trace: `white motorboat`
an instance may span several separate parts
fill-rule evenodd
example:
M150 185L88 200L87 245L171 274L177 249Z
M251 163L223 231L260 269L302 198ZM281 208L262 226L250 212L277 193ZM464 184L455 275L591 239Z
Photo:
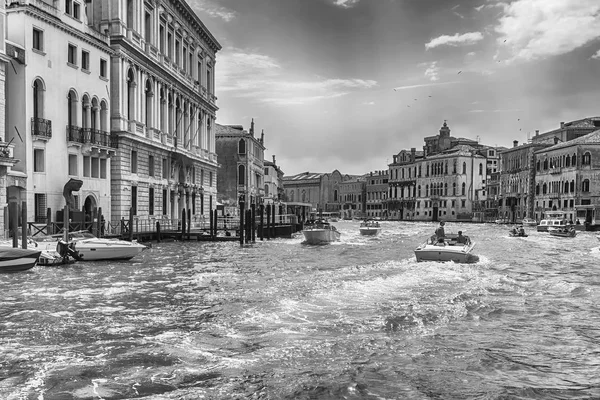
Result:
M76 231L68 233L68 248L78 255L80 261L117 260L129 260L142 252L148 247L135 241L128 241L116 239L98 238L88 231ZM62 235L53 235L51 237L57 240L63 237Z
M336 241L340 241L341 234L334 226L325 221L319 220L313 223L309 223L304 226L303 230L303 234L305 238L305 243L310 244L327 244Z
M575 237L577 233L573 226L567 226L565 227L549 227L548 229L548 233L553 236L562 237Z
M536 220L531 218L524 218L523 220L522 218L521 224L524 226L537 226L538 224Z
M458 263L475 263L479 261L479 257L471 252L476 244L467 238L466 243L458 243L456 240L457 235L452 235L446 235L443 241L439 241L434 235L428 241L417 247L414 251L417 261L434 261L443 262L452 261Z
M565 216L565 212L561 211L547 211L537 227L537 232L548 232L549 227L560 228L565 228L570 224L568 224Z
M370 220L362 222L359 228L360 232L361 235L368 236L374 236L378 235L381 230L381 228L378 222Z

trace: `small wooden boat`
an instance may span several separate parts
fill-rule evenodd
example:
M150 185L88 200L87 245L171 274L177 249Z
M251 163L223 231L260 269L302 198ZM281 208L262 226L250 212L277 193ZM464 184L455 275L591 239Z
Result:
M573 227L569 227L559 228L550 227L548 230L548 233L553 236L562 237L575 237L577 233L575 229Z
M303 234L305 238L305 243L310 244L327 244L336 241L340 241L341 234L336 228L336 227L323 220L317 220L312 223L308 223L304 226L303 230Z
M479 256L472 253L475 243L470 241L467 236L467 243L459 243L456 241L457 235L446 235L442 242L433 236L426 242L415 249L415 255L418 262L423 261L434 261L443 262L452 261L458 263L475 263L479 261Z
M15 272L27 270L33 268L37 263L42 251L37 250L7 247L0 247L0 272Z
M360 232L361 235L368 236L376 236L381 230L381 226L380 228L379 222L378 222L370 220L362 222L359 228Z
M518 233L515 234L514 232L510 231L509 232L509 237L528 237L528 236L525 232L524 234Z

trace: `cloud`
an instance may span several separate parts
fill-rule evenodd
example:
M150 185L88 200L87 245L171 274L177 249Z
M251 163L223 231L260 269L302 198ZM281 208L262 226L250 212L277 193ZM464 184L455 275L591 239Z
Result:
M405 90L417 88L434 86L441 85L445 85L459 83L458 81L450 81L446 82L431 83L412 85L395 87L394 90Z
M515 112L522 111L519 109L496 109L492 110L477 109L473 109L468 111L468 112L473 113L482 113L486 112L497 113L511 112ZM470 104L474 104L476 103L472 103Z
M429 64L427 69L425 70L424 74L430 81L434 81L434 82L439 80L439 71L440 69L437 65L437 61L434 61Z
M600 59L600 50L598 50L595 54L590 57L593 59Z
M600 2L596 0L517 0L505 6L495 31L501 35L497 40L499 44L506 46L511 55L513 60L527 60L542 59L553 56L564 54L600 38Z
M343 8L351 8L357 4L358 4L360 0L333 0L333 5Z
M481 32L470 32L461 35L457 33L451 36L449 35L443 35L433 39L429 42L425 44L426 49L429 49L444 45L453 46L466 45L470 45L474 44L483 39L483 36Z
M377 87L377 82L372 80L313 77L293 77L275 59L270 56L236 48L225 48L220 54L217 61L219 72L216 76L216 92L227 92L231 96L241 98L251 98L259 102L284 105L295 104L302 104L344 96L353 92Z
M191 0L190 2L192 7L208 15L213 18L219 18L227 22L229 22L237 17L237 13L234 11L222 6L216 4L210 0Z
M370 105L368 106L375 105L375 102L373 101L369 101L371 102L365 102L362 104L366 105Z

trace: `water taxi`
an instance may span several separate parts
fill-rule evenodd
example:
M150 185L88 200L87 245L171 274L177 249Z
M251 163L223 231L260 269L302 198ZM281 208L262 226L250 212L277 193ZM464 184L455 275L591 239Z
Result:
M456 234L448 234L443 240L439 240L436 236L432 236L428 241L419 246L414 250L417 261L436 261L441 262L452 261L458 263L475 263L479 261L479 256L472 253L475 243L465 236L467 243L458 243Z
M547 232L549 227L561 228L565 228L569 225L566 219L565 212L561 211L548 211L544 213L544 217L537 226L537 232Z
M307 223L303 228L303 234L305 238L305 243L310 244L327 244L336 241L340 241L341 234L336 227L323 220L318 220L311 223Z
M381 230L381 226L380 228L379 222L371 220L367 220L363 222L362 222L359 228L360 234L366 236L376 236Z

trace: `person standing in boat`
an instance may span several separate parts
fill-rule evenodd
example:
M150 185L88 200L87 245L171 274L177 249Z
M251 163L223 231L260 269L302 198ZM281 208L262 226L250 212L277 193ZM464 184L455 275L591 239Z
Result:
M444 227L445 223L444 221L440 221L440 225L438 227L435 231L435 235L438 239L441 238L445 238L445 232Z

